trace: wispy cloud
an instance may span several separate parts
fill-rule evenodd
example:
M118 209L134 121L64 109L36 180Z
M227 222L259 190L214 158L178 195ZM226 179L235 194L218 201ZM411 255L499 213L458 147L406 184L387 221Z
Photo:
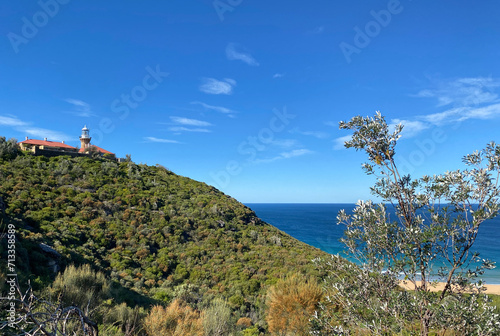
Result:
M448 122L455 120L457 120L458 116L462 115L464 113L470 109L464 107L460 107L458 108L454 108L447 110L443 112L436 113L425 115L420 116L421 119L429 123L436 125L441 125Z
M415 136L421 132L422 131L429 128L431 126L430 125L424 122L416 120L412 121L410 120L392 119L390 122L389 127L393 130L396 125L400 124L400 123L404 125L403 130L400 135L407 138Z
M297 149L289 151L280 153L280 154L271 158L263 159L257 159L253 161L254 164L267 163L268 163L280 160L289 159L306 155L314 153L314 152L308 149Z
M14 127L25 126L29 124L25 122L20 120L16 117L2 116L0 116L0 125L5 126L9 126Z
M48 140L57 141L70 140L74 138L73 136L70 136L62 132L32 126L32 123L21 120L15 116L10 115L8 116L0 116L0 126L4 126L11 127L17 131L26 135L39 138L47 138Z
M494 104L469 110L467 113L462 114L458 121L463 121L469 119L489 119L494 118L500 116L500 103L495 103L497 104Z
M401 122L404 126L402 133L402 138L409 138L417 135L421 132L435 126L443 126L452 123L461 122L473 119L477 119L486 120L500 117L500 80L488 77L468 77L445 81L434 81L430 88L422 90L411 96L419 98L431 98L436 100L436 107L444 111L422 115L418 115L410 119L394 119L389 122L390 126L393 127ZM344 142L350 139L350 135L334 139L334 149L342 149ZM330 126L335 126L331 122Z
M73 110L69 111L68 112L81 117L88 117L95 116L95 115L91 110L91 108L89 104L79 99L68 98L64 100L73 106Z
M269 143L269 145L285 149L290 148L291 148L298 145L298 144L297 140L291 139L276 139Z
M500 103L497 103L482 107L459 107L450 109L443 112L421 116L422 119L430 123L441 126L447 123L454 122L460 122L465 121L471 119L483 119L483 120L495 118L500 116Z
M165 139L153 137L144 137L144 140L148 141L146 142L161 143L165 143L180 144L180 142L175 140Z
M174 125L168 128L169 131L178 133L187 132L209 133L211 130L206 128L214 125L210 123L205 121L195 119L185 118L186 117L171 116L170 118L173 124Z
M181 125L193 126L204 127L212 126L212 124L208 122L195 119L191 119L183 117L171 116L170 119L175 123Z
M232 79L226 78L222 81L212 78L205 78L201 81L203 82L199 88L203 92L209 94L223 94L228 95L232 94L233 89L236 85L236 81Z
M211 130L203 128L191 128L179 126L175 126L173 127L169 127L169 131L181 133L179 132L196 132L207 133L211 132Z
M62 132L56 131L55 131L43 128L33 127L27 127L22 130L22 131L30 136L31 136L39 138L47 138L48 140L55 141L61 141L71 139L76 139L75 135L70 137Z
M313 151L306 149L297 149L289 152L285 152L280 154L280 156L286 159L295 157L302 156L308 154L312 154L313 152Z
M228 108L220 106L215 106L207 104L202 102L196 101L192 102L191 103L191 104L198 105L200 105L206 109L211 110L222 113L227 114L233 114L237 113L237 112Z
M302 131L298 128L295 128L289 131L293 134L298 134L306 136L311 136L320 139L325 139L329 137L330 136L327 132L317 131Z
M443 107L448 108L441 112L420 116L416 119L435 125L441 125L452 122L459 122L471 119L490 119L500 116L500 99L499 94L500 84L500 80L489 77L469 77L446 81L440 81L433 84L433 88L422 90L413 97L428 98L432 98L437 100L437 107Z
M259 64L248 52L242 51L242 47L237 45L233 43L229 43L226 48L226 57L230 60L238 60L242 61L247 64L253 66L259 66Z
M285 76L285 74L283 73L275 73L273 76L274 79L281 78Z
M308 32L310 34L321 34L325 32L325 26L318 26Z
M476 106L489 103L497 102L499 98L498 93L494 91L500 87L500 81L489 77L476 77L472 78L461 78L449 81L440 81L432 84L432 88L419 91L414 97L431 98L436 98L438 107L451 105L452 107L469 106Z
M352 139L352 135L347 135L345 136L339 137L333 140L334 145L333 148L335 150L339 150L344 149L344 145L346 141L350 141Z
M327 126L333 127L336 128L340 127L339 126L339 122L337 121L338 122L331 121L327 121L323 123Z

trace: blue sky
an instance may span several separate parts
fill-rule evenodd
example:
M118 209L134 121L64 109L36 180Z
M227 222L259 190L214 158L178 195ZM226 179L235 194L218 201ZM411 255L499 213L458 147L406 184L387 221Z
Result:
M500 114L500 27L498 23L500 4L496 1L425 1L421 0L381 1L301 1L223 0L175 1L19 0L0 2L0 134L7 137L63 140L77 147L82 126L88 125L94 143L123 157L130 153L135 162L163 165L178 174L211 184L242 202L350 202L370 198L369 188L374 182L373 177L364 176L360 165L366 160L362 153L342 148L347 133L338 129L338 122L359 115L372 115L379 109L391 123L403 122L406 127L397 149L397 156L402 170L415 176L461 168L461 157L499 138Z

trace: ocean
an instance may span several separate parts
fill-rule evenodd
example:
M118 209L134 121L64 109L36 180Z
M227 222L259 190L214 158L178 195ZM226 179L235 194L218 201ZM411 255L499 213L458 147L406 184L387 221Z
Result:
M347 213L351 213L355 206L354 204L261 204L254 203L246 205L256 212L257 216L266 222L276 227L297 239L303 242L318 248L328 253L345 255L345 246L338 240L343 236L344 226L336 224L336 218L337 214L341 209L345 209ZM485 274L481 277L486 283L493 284L500 284L500 216L485 222L481 225L478 236L472 250L480 253L480 257L484 259L489 259L497 262L497 267L492 270L486 270Z

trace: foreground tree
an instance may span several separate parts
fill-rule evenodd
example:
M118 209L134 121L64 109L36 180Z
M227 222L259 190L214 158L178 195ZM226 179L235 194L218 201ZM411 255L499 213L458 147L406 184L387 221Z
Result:
M2 304L2 308L6 313L15 303L15 312L4 321L0 321L0 332L2 335L23 336L36 336L40 335L55 336L98 336L98 326L96 322L90 319L86 313L78 307L73 305L67 306L59 302L55 303L35 296L31 287L24 291L16 284L16 293L5 297L1 297Z
M365 151L370 162L362 165L366 173L378 175L378 179L371 192L383 201L377 206L370 201L358 203L352 216L343 211L338 214L338 222L346 225L344 242L352 256L358 260L361 267L347 264L334 257L329 261L320 263L330 274L334 290L332 295L327 298L330 302L342 307L341 315L324 307L316 313L315 319L321 334L349 334L351 330L382 335L405 332L412 334L428 335L431 330L442 332L448 331L461 335L497 335L500 331L500 320L489 305L487 296L481 295L484 291L484 284L479 278L485 270L495 267L493 262L479 258L479 254L471 251L482 222L498 215L500 190L498 184L500 165L500 146L490 142L484 150L465 156L463 162L471 168L415 179L401 174L394 159L396 143L404 126L398 124L392 133L383 116L378 112L374 117L354 117L348 122L340 122L340 128L354 131L351 139L345 143L345 147ZM411 286L412 292L399 290L398 277L401 273ZM431 291L437 280L446 283L440 292ZM340 278L337 274L349 274L352 279ZM332 324L331 320L343 322L339 324Z

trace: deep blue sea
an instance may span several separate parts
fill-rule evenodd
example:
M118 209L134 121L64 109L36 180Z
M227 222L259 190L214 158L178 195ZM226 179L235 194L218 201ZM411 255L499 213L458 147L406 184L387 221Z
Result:
M345 249L343 244L338 240L343 236L344 226L336 224L336 218L337 214L341 209L345 209L347 213L351 213L355 206L354 204L262 204L252 203L247 205L264 221L276 227L297 239L331 254L343 254ZM485 259L489 259L497 262L497 268L486 271L482 278L486 283L493 284L500 284L500 215L499 217L483 223L480 228L478 236L472 250L479 252L481 257Z

